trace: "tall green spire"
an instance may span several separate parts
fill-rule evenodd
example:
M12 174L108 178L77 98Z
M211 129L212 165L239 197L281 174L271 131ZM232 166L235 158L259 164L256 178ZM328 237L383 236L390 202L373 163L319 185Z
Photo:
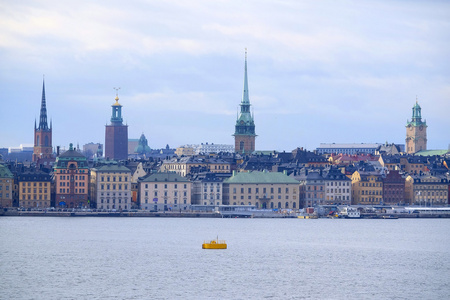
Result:
M242 100L240 104L240 113L237 119L235 127L235 135L246 135L255 136L255 126L253 116L251 115L250 108L251 104L249 98L248 82L247 69L247 49L245 52L245 59L244 80L244 84L243 95Z
M249 96L248 86L247 67L247 50L246 48L245 55L245 65L244 80L243 97L242 96L241 106L244 105L250 105Z

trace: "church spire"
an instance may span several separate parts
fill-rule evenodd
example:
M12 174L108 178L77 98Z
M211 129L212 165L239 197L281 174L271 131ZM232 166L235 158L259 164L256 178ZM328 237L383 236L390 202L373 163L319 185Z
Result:
M38 129L43 130L48 130L47 115L46 105L45 92L45 83L43 79L42 97L41 104L40 116L40 120Z
M243 91L242 104L250 105L249 96L248 85L247 68L247 48L245 48L245 64L244 81L244 87Z

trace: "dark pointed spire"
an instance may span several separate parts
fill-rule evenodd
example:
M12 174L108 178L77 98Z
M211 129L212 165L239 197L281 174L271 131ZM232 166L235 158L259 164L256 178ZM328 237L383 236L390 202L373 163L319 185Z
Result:
M243 93L242 104L250 104L249 97L248 85L247 70L247 48L245 48L245 65L244 82L244 86Z
M46 105L45 92L45 83L43 79L42 99L41 104L40 117L39 128L37 129L44 130L48 130L47 115Z

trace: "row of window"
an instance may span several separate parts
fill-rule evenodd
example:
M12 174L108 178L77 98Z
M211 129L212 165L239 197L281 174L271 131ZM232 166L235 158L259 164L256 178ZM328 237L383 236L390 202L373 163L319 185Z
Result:
M62 180L85 180L86 178L86 176L84 175L79 175L81 176L75 175L69 175L71 176L67 175L68 176L64 175L62 175L58 178L59 180L57 181Z
M39 188L39 193L47 193L48 189L47 191L47 188L41 189L43 188ZM27 189L29 194L30 192L31 194L31 188L25 189L27 188L23 188L22 191L22 193L26 193ZM33 193L37 193L37 188L33 188Z
M266 194L267 192L267 188L263 187L265 188L262 188L262 193ZM260 189L259 188L255 188L255 192L257 195L260 191ZM247 188L247 193L252 193L252 188ZM237 192L237 188L234 187L233 190L233 194L236 194ZM272 186L270 189L270 193L272 194L274 193L274 189ZM246 188L240 188L240 193L244 193L245 189ZM280 186L278 189L278 193L282 193L282 189ZM289 193L289 187L285 188L285 193ZM296 193L296 189L294 189L293 192Z
M173 194L174 197L178 196L178 191L174 191ZM163 194L166 198L168 195L168 191L164 191ZM154 196L157 197L158 195L158 191L154 191ZM187 196L187 192L185 190L183 193L184 198L185 197ZM144 193L145 196L148 196L150 192L146 191Z
M168 184L164 184L164 189L167 189L168 188ZM178 184L174 184L174 189L177 189L178 188ZM187 189L187 184L183 184L183 188L186 189ZM154 184L154 188L156 189L158 188L158 184ZM149 185L150 184L145 184L145 188L148 189Z
M122 178L121 176L117 176L119 177L113 176L114 177L107 176L106 178L106 182L111 182L109 181L116 182L116 178L118 182L122 182ZM124 182L127 182L128 181L128 177L126 176L124 176L123 179ZM101 181L104 182L105 182L105 176L101 176ZM111 179L112 178L112 181Z
M102 198L101 199L101 203L110 203L110 201L111 200L112 200L111 202L114 203L116 203L116 199L114 197L113 199L107 198L106 199ZM118 203L122 203L122 200L121 198L118 198ZM127 203L127 199L125 199L127 198L123 199L123 202L126 203Z
M72 173L88 173L84 171L88 171L86 170L75 170L70 172L71 174ZM60 173L64 174L69 173L69 171L67 170L60 170ZM64 162L63 165L64 167Z
M336 186L341 186L341 184L344 186L349 186L350 184L350 182L331 182L327 182L327 186L333 186L333 183L335 183Z
M59 193L70 193L70 189L69 188L65 189L67 188L60 188ZM75 189L75 193L79 193L83 194L85 193L85 189Z
M248 197L247 199L251 200L252 198L252 196L250 195L246 196ZM286 201L287 199L288 201L289 197L287 194L285 197ZM244 199L244 195L241 195L240 198L242 200ZM256 194L255 199L259 199L259 195L257 195ZM278 199L282 199L282 196L280 195L278 195ZM271 194L270 199L274 199L274 196L272 195ZM267 199L266 197L268 196L265 196L261 199ZM236 196L233 196L233 199L236 200ZM296 196L293 196L293 199L296 199Z
M122 190L122 184L112 184L112 190L116 190L116 187L118 190ZM106 190L110 190L111 188L111 184L106 184ZM123 189L126 190L128 189L128 185L127 184L123 184ZM105 190L105 185L103 184L101 184L101 190Z
M39 182L39 187L43 187L41 186L47 187L49 184L49 182ZM29 186L29 187L31 186L31 182L23 182L24 186ZM37 186L37 182L33 182L33 186L35 187Z
M39 195L33 194L35 195L22 195L21 200L38 200L39 197L39 200L48 200L48 197L45 193L45 195ZM31 197L32 196L34 197Z
M340 189L327 189L326 192L329 193L348 193L351 191L348 189L342 189L338 188Z
M152 202L157 203L157 201L149 201L149 199L147 198L144 199L146 205L147 204ZM168 199L166 198L163 199L164 203L164 204L168 204ZM178 204L178 199L176 198L174 198L174 202L172 203L177 204ZM183 200L183 204L187 204L187 198L184 198Z
M278 208L283 208L281 202L278 202L276 208L274 202L270 202L269 206L271 209ZM266 203L260 204L257 203L255 204L257 208L268 208ZM245 202L241 202L238 204L237 202L233 202L233 205L254 205L250 202L248 202L248 204L243 203ZM289 202L285 202L284 208L289 209ZM296 207L296 202L293 202L292 204L292 208L295 209ZM207 205L206 203L205 201L205 205Z

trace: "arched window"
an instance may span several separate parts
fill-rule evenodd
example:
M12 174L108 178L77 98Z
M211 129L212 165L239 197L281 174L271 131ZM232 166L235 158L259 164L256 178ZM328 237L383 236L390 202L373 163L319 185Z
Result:
M242 151L243 149L244 151L244 141L240 141L239 149Z
M293 203L293 208L296 209L296 202Z
M278 202L278 208L281 208L281 202Z
M40 146L40 138L39 134L36 138L36 145L39 146Z
M287 201L285 204L285 208L289 208L289 203Z
M274 207L274 203L272 201L270 204L270 208L273 209Z
M49 146L49 140L48 136L45 136L45 146Z

